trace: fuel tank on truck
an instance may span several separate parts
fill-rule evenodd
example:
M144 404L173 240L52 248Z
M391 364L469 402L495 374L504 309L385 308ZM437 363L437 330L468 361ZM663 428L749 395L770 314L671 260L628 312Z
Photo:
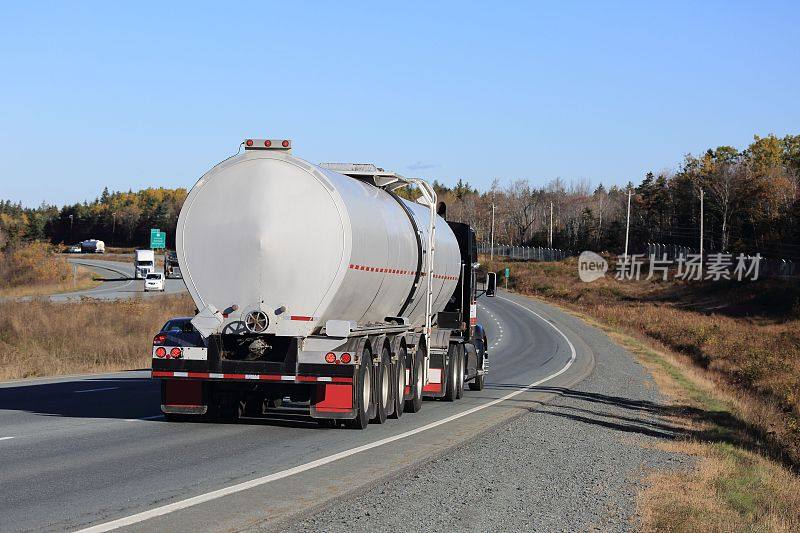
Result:
M218 317L218 333L244 333L249 330L291 336L306 336L324 326L327 320L346 320L362 325L385 322L388 317L405 317L415 327L425 323L425 309L427 248L430 208L400 198L374 184L310 164L286 150L247 150L218 164L199 179L185 201L177 224L176 249L183 278L197 307L203 315ZM460 275L460 255L456 239L447 223L437 215L433 278L433 313L441 311L453 295ZM253 325L253 315L263 319Z

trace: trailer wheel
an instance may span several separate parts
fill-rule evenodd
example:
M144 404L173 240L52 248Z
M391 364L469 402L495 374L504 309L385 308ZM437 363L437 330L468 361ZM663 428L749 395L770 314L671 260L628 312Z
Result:
M398 419L403 415L405 403L404 399L406 380L406 359L407 357L406 350L403 346L397 356L397 361L394 367L394 382L395 386L394 395L394 410L391 416L393 418Z
M422 352L422 347L420 347L417 354L413 359L411 393L412 397L405 404L405 410L411 413L415 413L421 411L423 398L422 397L424 382L424 362Z
M456 399L462 399L464 391L465 359L466 355L462 345L458 345L457 351L456 349L458 366L457 375Z
M375 414L372 421L379 424L384 424L392 407L393 398L392 397L393 388L392 381L390 353L387 347L384 347L382 351L378 366L375 373L376 377L375 384L376 405Z
M356 384L355 398L356 416L354 419L346 420L347 427L354 429L365 429L369 422L369 414L371 407L372 385L372 374L371 370L372 362L371 354L369 348L365 346L360 358L360 363L358 373L358 380Z
M458 364L458 354L457 345L451 344L449 348L448 361L443 373L445 374L445 390L444 401L451 402L457 398L458 380L459 365Z
M485 374L479 374L473 381L469 383L470 390L476 391L480 391L484 389L485 383ZM487 340L484 336L483 343L483 353L478 353L480 360L481 366L483 366L483 357L488 347Z

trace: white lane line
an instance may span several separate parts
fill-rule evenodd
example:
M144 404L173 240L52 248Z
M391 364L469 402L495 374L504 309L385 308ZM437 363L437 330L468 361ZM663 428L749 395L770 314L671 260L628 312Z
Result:
M81 393L98 392L103 391L116 390L120 388L121 387L104 387L106 388L87 389L74 391L74 393Z
M7 436L5 437L0 437L0 441L3 441L13 439L16 437L14 436Z
M278 472L155 508L139 513L79 530L77 533L96 533L109 531L139 523L149 519L161 516L279 480L385 445L426 431L506 401L561 375L568 370L576 359L576 351L574 346L564 333L553 324L534 311L516 302L497 296L518 306L534 315L556 330L567 341L572 355L566 365L558 371L531 384L489 402L414 429L360 446Z

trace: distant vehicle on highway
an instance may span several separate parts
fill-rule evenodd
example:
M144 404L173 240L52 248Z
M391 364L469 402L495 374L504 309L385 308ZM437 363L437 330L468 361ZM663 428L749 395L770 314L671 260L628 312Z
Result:
M95 239L91 239L80 242L80 253L105 253L105 245L104 241Z
M134 253L134 278L137 279L145 278L149 274L154 272L155 268L155 255L153 250L145 249L137 249Z
M78 244L68 247L68 248L66 252L69 253L78 253L76 254L82 253L82 248L80 244Z
M150 273L146 275L144 286L144 291L157 291L164 292L165 288L165 279L163 273Z
M182 347L203 347L204 343L201 335L194 327L191 322L193 317L176 317L167 321L161 329L159 333L161 344L166 345Z
M165 253L164 272L166 278L171 279L178 279L182 278L180 267L177 256L177 253L174 251L169 251Z

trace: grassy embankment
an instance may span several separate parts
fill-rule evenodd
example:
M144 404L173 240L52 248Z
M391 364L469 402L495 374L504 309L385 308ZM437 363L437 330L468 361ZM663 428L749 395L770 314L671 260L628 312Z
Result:
M644 530L663 531L800 531L800 478L794 472L800 464L800 288L796 280L767 280L751 283L619 282L609 277L587 284L579 281L575 259L561 263L492 263L492 270L511 267L510 289L557 303L606 330L614 339L634 353L653 374L663 392L672 399L669 405L649 407L674 425L682 437L663 446L699 457L696 470L689 472L659 472L649 475L649 488L639 497Z
M188 295L170 296L114 301L84 300L72 303L56 303L38 300L21 304L14 302L0 302L0 380L45 376L111 371L149 367L152 338L168 318L193 314L194 305Z
M0 256L0 297L11 297L38 296L86 289L97 285L101 282L94 280L92 271L78 266L75 272L64 256L56 255L50 245L38 241L3 252Z

